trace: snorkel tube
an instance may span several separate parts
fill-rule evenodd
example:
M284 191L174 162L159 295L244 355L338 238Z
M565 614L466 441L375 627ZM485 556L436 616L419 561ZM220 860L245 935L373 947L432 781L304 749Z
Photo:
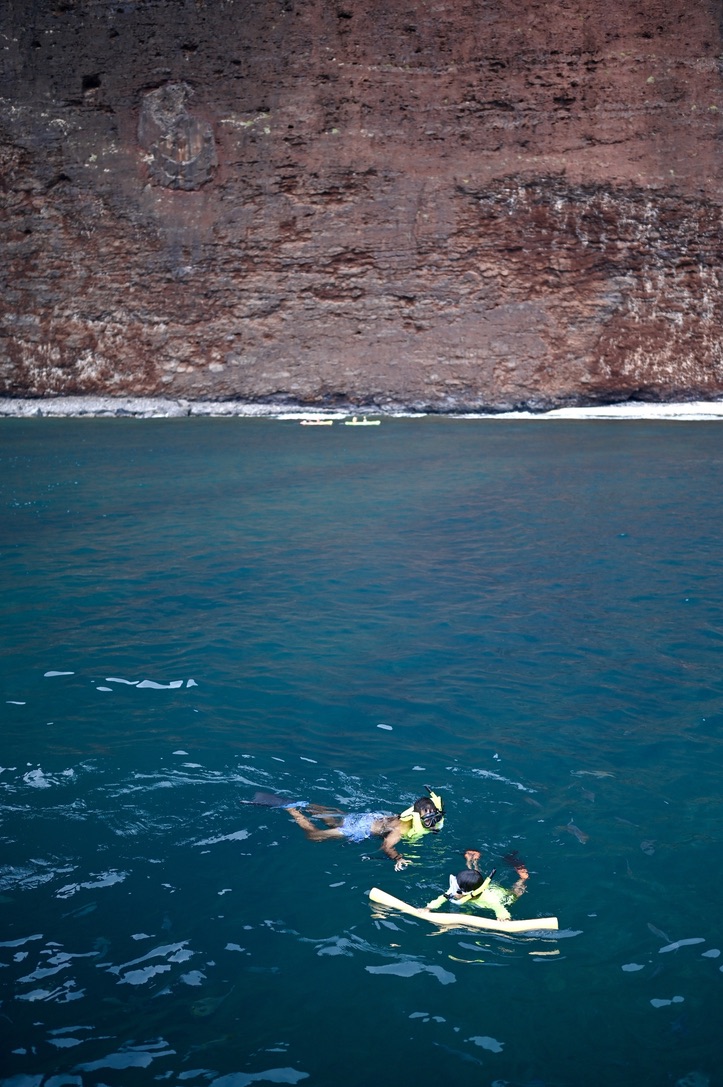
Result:
M437 814L434 820L434 824L439 830L443 825L444 817L445 813L442 798L429 786L425 784L425 789L427 790L429 797L437 810Z
M410 839L416 838L431 832L436 834L443 828L445 811L441 797L425 784L426 789L435 811L425 815L420 814L416 809L417 801L400 814L399 819L406 825L403 831L403 837Z

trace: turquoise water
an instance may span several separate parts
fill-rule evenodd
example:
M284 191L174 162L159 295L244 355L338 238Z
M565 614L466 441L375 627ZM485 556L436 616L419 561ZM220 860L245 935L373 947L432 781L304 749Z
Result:
M723 431L719 423L676 423L399 419L372 428L308 427L272 420L80 420L0 421L0 551L3 569L0 927L1 1087L182 1084L236 1087L265 1082L328 1085L410 1084L422 1079L527 1087L720 1084L723 959L720 802L723 616L720 495L723 476ZM443 890L470 845L508 886L515 876L501 858L517 848L531 869L528 893L512 908L516 917L558 916L559 932L515 937L436 927L370 908L366 892L375 885L419 905ZM398 874L373 843L309 842L285 811L238 805L260 788L353 811L402 810L427 784L443 793L448 813L443 833L402 849L415 863Z

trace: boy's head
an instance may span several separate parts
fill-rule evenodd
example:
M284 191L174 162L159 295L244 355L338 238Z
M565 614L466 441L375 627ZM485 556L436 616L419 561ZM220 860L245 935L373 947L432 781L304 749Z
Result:
M441 822L444 817L444 812L438 809L429 797L421 797L414 802L413 806L413 810L419 814L422 823L426 829L434 831L437 823Z
M472 892L479 888L483 882L484 878L480 872L468 869L465 869L457 874L456 879L457 886L459 893L466 894Z

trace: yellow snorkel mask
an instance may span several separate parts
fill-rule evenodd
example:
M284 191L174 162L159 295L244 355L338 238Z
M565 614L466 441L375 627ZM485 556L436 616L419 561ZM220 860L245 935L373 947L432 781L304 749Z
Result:
M441 797L428 786L425 786L432 806L426 804L427 798L421 798L400 814L399 820L410 825L404 830L404 838L415 838L431 832L436 834L443 828L445 811ZM422 811L417 810L418 806L424 807Z

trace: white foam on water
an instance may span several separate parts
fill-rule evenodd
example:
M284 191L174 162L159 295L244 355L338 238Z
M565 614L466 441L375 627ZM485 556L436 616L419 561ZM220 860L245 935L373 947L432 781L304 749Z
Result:
M309 1074L290 1068L275 1068L260 1072L248 1074L244 1073L231 1073L212 1080L209 1087L246 1087L255 1082L265 1081L274 1083L295 1084L304 1079L309 1078Z
M27 785L33 788L49 788L55 785L62 784L67 784L76 780L76 772L72 769L67 769L58 774L47 774L39 767L23 775L23 782Z
M635 972L644 969L644 965L635 963L627 963L620 968L625 972Z
M65 1037L63 1038L55 1038L48 1039L48 1043L58 1048L70 1048L82 1044L82 1039L71 1037Z
M495 1053L502 1053L504 1044L489 1036L472 1036L466 1040L480 1047Z
M308 763L317 764L317 760L302 756L299 756L300 760Z
M366 966L366 971L372 974L389 975L394 975L406 978L412 977L420 973L429 973L434 976L444 985L456 982L456 975L437 966L430 966L414 961L407 960L388 964L383 966Z
M34 990L26 994L21 994L17 996L17 999L31 1002L38 1000L45 1000L62 990L62 987L54 990L46 990L40 989Z
M195 953L186 948L184 948L169 956L168 962L179 963L184 962L193 957ZM210 962L209 965L213 965Z
M43 939L42 934L35 934L31 936L11 941L4 942L0 942L0 948L4 947L13 948L22 946L32 941Z
M36 769L23 775L23 781L28 785L35 788L51 788L51 782L46 776L40 768Z
M592 419L625 420L629 419L684 420L713 420L723 418L723 406L720 401L707 401L684 403L651 403L630 401L630 402L580 407L562 407L543 412L514 411L491 414L467 413L454 417L459 420L476 419L491 423L507 420L529 420L531 424L543 424L546 420L567 419ZM391 417L409 417L402 413L390 412ZM412 418L423 419L424 415L420 413Z
M61 676L74 675L74 672L66 671L56 671L52 670L44 673L44 677L57 677Z
M49 1030L49 1035L62 1035L72 1033L76 1033L80 1031L91 1031L95 1028L91 1026L83 1025L76 1025L72 1026L68 1026Z
M19 978L18 983L26 983L40 981L50 976L54 975L67 968L70 964L69 962L64 962L48 968L42 967L37 967L32 973Z
M152 938L154 937L144 933L140 933L138 934L133 934L130 938L137 941Z
M492 779L511 786L519 791L527 793L535 793L536 790L526 786L519 782L515 781L493 771L485 770L476 768L472 768L470 772L476 776L488 779ZM458 772L462 768L450 766L445 768L449 771L453 772Z
M72 872L75 866L71 865L55 869L45 861L33 859L28 864L35 866L23 868L12 866L0 870L0 890L14 889L33 890L51 881L57 876Z
M172 752L173 755L180 756L188 756L188 752L187 752L183 750L179 750Z
M702 957L711 958L718 958L722 952L717 948L713 948L702 953Z
M237 944L233 943L229 943L225 946L225 950L240 952L244 952L246 949Z
M379 729L391 731L393 730L393 726L391 726L387 724L379 723L381 724L377 724L377 728Z
M189 986L200 986L205 979L206 981L206 975L197 970L180 975L180 980Z
M168 1048L168 1043L161 1039L158 1043L151 1043L146 1046L131 1046L123 1047L117 1052L95 1061L79 1065L73 1070L80 1072L86 1071L90 1072L105 1068L120 1069L148 1067L154 1059L175 1055L175 1050Z
M44 1087L83 1087L82 1077L70 1075L61 1074L52 1076L44 1081Z
M673 942L659 949L659 953L667 953L676 950L681 947L693 945L705 942L704 938L688 938Z
M104 686L98 686L97 685L96 690L103 692L112 692L112 688Z
M335 956L341 955L347 957L353 957L353 944L346 937L331 937L322 945L317 948L317 955L320 956L324 955Z
M187 680L186 684L186 688L189 688L198 686L197 682L193 679L191 678Z
M37 989L27 994L18 994L16 999L25 1001L34 1002L39 1000L46 1001L53 1000L58 1003L65 1003L74 1000L83 998L85 995L85 990L79 990L73 991L75 984L74 980L68 980L62 985L52 990Z
M684 997L676 995L669 999L661 998L654 998L650 1000L651 1006L658 1008L684 1002Z
M47 961L52 964L63 964L68 963L77 958L92 958L96 956L96 951L79 953L59 952L52 955Z
M183 680L172 681L166 684L157 682L152 680L143 680L137 684L137 688L156 689L176 689L183 686Z
M109 972L117 975L131 967L136 966L153 958L164 958L177 953L186 949L187 941L165 945L154 948L145 955L141 957L113 967L112 966Z
M74 884L68 884L61 888L57 891L55 897L61 899L68 898L82 889L93 889L111 886L123 881L127 878L128 872L119 872L115 870L111 870L107 872L99 874L96 878L92 880Z
M170 965L164 964L149 965L139 970L128 971L121 979L119 984L124 984L139 985L144 984L153 977L159 974L169 972L171 969Z
M26 702L17 701L13 700L8 700L5 704L16 705L21 706L26 705Z
M106 677L106 683L117 683L134 686L140 682L137 680L133 680L133 681L118 677Z
M195 847L207 846L225 841L239 841L247 839L250 835L248 830L243 829L229 834L206 839L193 843Z

